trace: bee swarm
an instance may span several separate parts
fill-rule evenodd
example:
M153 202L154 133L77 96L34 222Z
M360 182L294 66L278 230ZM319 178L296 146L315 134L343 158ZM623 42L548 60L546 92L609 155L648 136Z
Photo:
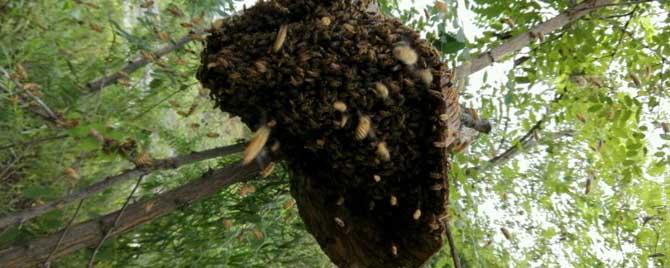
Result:
M207 38L198 77L222 110L241 117L246 124L254 128L265 128L266 122L275 122L266 144L282 144L273 152L275 160L284 160L292 173L291 190L308 231L313 234L326 254L340 267L419 267L443 246L444 224L439 220L446 215L448 156L447 146L452 126L444 115L460 116L458 109L447 114L449 107L459 107L443 93L450 88L450 72L442 65L438 53L413 31L396 20L364 12L362 7L343 0L276 0L261 1L238 16L229 17Z

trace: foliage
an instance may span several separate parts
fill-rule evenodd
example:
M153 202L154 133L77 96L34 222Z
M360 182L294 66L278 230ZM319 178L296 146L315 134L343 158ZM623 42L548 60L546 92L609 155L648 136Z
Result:
M472 75L462 94L462 101L481 110L480 115L491 119L494 129L490 135L482 135L466 152L455 155L450 220L463 267L530 266L664 267L670 264L670 170L670 91L670 4L663 1L624 2L602 8L482 72ZM231 0L159 1L102 0L98 1L0 1L0 168L0 216L58 198L131 166L143 152L159 158L230 144L249 135L240 121L218 111L194 79L201 44L191 42L101 91L90 91L86 83L121 68L131 58L170 44L193 29L208 27L213 18L233 14L240 3ZM328 267L327 259L304 229L287 190L288 173L279 169L270 178L253 183L254 193L248 184L231 187L209 199L159 219L107 243L95 259L101 267L187 266L264 267L269 263L279 267ZM448 1L444 9L433 6L408 5L409 1L380 0L380 9L422 32L443 54L445 60L453 64L462 63L574 5L573 1ZM134 201L161 193L197 177L207 169L235 161L235 156L156 173L144 178ZM0 248L62 229L75 211L76 203L0 232ZM86 199L76 218L80 222L119 209L132 189L132 181ZM510 147L540 120L542 128L535 134L534 145L507 162L489 166L485 162ZM39 97L63 119L57 123L35 115L42 108L25 95L26 90ZM53 264L64 267L80 267L88 261L92 250L82 250ZM432 267L452 267L447 245L428 265ZM130 147L106 146L95 134Z

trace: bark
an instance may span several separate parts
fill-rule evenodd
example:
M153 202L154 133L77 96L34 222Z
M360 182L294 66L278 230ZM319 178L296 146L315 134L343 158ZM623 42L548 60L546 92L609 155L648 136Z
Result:
M120 210L92 220L73 225L69 229L30 241L25 244L13 246L0 251L0 267L22 267L35 266L44 262L51 252L52 260L60 256L66 255L85 247L94 245L100 241L107 231L110 232L109 237L117 236L127 232L138 226L171 212L181 207L189 205L217 193L222 189L235 183L249 179L257 170L257 165L242 166L238 163L205 174L199 179L175 189L146 200L129 205L126 209L114 228L110 231L109 228L113 225ZM69 233L64 237L55 251L53 249L57 245L61 235L65 231Z
M136 167L130 170L127 170L120 174L106 178L87 187L57 200L38 206L34 207L0 218L0 230L8 225L21 223L56 209L60 209L65 205L74 202L91 195L98 193L107 189L118 183L134 178L145 175L158 170L173 169L184 165L235 153L240 152L244 149L244 144L235 144L237 145L226 146L179 156L158 160L151 165L143 167Z
M521 34L506 41L501 45L482 54L477 58L471 61L469 65L463 65L456 67L456 73L463 72L468 75L479 71L495 62L498 62L506 56L527 46L539 36L544 36L565 26L573 22L586 15L593 10L610 5L614 1L610 0L587 0L580 4L563 12L555 17L549 20L532 27L528 32Z

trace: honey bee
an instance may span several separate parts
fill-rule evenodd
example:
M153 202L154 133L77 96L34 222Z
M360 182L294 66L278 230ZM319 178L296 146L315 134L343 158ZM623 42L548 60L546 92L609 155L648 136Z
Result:
M261 177L261 178L265 178L269 176L273 171L275 166L274 162L271 162L263 168L260 173Z
M275 41L273 45L272 50L273 52L277 52L280 50L284 43L286 38L288 29L288 25L284 24L283 23L278 31Z
M417 75L420 79L421 81L427 85L431 85L431 84L433 80L433 76L430 70L431 69L422 69L418 71L417 70Z
M376 82L375 84L375 88L374 88L376 95L382 98L383 99L388 97L389 93L388 89L384 84L380 82Z
M334 124L339 128L343 128L345 127L349 117L346 115L342 115L341 119L339 120L334 121Z
M392 241L391 248L391 253L394 257L398 255L398 249L395 243L393 242Z
M373 175L373 179L375 182L379 182L381 181L381 177L378 175Z
M336 101L335 103L334 101L333 108L336 110L340 112L345 112L347 110L347 106L344 102L338 101Z
M167 41L169 40L169 36L168 33L167 33L163 31L159 32L158 35L159 39L163 41Z
M390 205L392 206L396 206L398 205L398 201L396 196L395 195L391 195L390 200Z
M68 168L65 168L63 173L68 177L72 179L73 179L77 180L81 178L80 177L79 173L76 169L71 167L66 167Z
M413 214L413 219L415 220L419 220L421 216L421 211L420 209L416 209L414 213Z
M393 54L395 58L403 63L403 64L408 65L412 65L416 63L418 59L418 56L416 52L411 48L407 45L403 44L402 45L396 46L393 50Z
M341 228L344 228L345 226L345 225L344 221L339 218L340 217L335 217L334 220L337 225Z
M352 25L348 23L344 23L343 26L343 28L349 32L354 33L355 31L355 27Z
M377 150L376 152L380 159L384 161L390 161L390 154L388 150L387 146L385 142L379 142L377 145Z
M265 73L267 70L267 63L265 61L259 60L254 63L255 66L257 71L260 73Z
M500 229L504 236L507 240L511 240L512 238L511 234L507 228L503 227L500 228Z
M435 1L434 6L435 10L437 10L439 12L444 14L445 13L448 11L448 8L447 4L442 1Z
M342 206L343 205L345 200L344 197L340 196L336 202L337 207L338 206Z
M361 116L361 117L355 131L355 138L358 140L362 140L367 137L371 126L371 121L369 117L367 116Z
M544 33L542 32L538 32L530 31L529 34L531 39L537 39L541 42L545 41L544 40Z
M215 20L212 24L212 29L216 30L220 30L223 27L224 21L223 19L219 19Z
M243 154L244 155L242 163L245 165L251 162L260 153L262 149L265 145L270 135L270 127L264 126L258 130L254 136L250 141L246 147Z
M149 153L145 151L137 155L133 161L137 166L142 167L151 166L153 161Z
M275 141L271 146L270 148L271 152L276 152L280 149L280 145L281 146L279 141Z
M104 142L105 140L104 136L100 134L97 130L92 128L91 130L90 128L89 134L94 137L94 138L100 142Z
M442 175L438 173L434 172L432 172L429 174L431 178L436 179L442 179Z
M329 16L326 16L322 17L319 21L319 22L322 26L326 26L326 27L330 25L332 21Z
M442 190L443 186L442 184L436 184L432 186L431 187L430 189L434 191L438 191Z
M511 27L515 27L515 23L513 19L509 18L503 18L505 19L501 19L501 22L506 24Z

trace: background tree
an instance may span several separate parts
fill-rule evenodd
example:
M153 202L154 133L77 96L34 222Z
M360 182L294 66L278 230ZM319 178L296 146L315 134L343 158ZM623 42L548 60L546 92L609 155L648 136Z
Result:
M450 220L462 266L544 265L601 266L665 266L670 262L669 181L670 145L669 108L670 4L663 1L614 1L555 32L535 36L535 43L516 54L498 59L494 65L472 75L461 97L494 123L493 133L481 137L465 152L456 155ZM0 164L0 220L47 205L53 209L1 225L0 248L21 244L72 226L139 203L148 211L163 208L152 201L173 189L188 189L199 178L219 174L216 170L239 159L239 146L197 155L190 152L231 145L249 134L241 122L213 108L206 93L193 78L199 62L201 30L210 26L215 17L231 16L240 5L232 1L108 1L0 1ZM95 240L88 248L52 261L54 266L79 267L92 261L99 266L186 266L190 265L324 267L330 264L303 227L287 189L288 174L280 168L267 179L232 185L200 202L173 206L178 210L114 239ZM418 3L412 7L405 1L379 1L381 12L399 18L424 34L454 66L470 62L483 52L529 32L530 28L577 4L572 1L463 1ZM438 268L453 265L448 246L429 264ZM58 200L81 192L84 201L63 203Z

